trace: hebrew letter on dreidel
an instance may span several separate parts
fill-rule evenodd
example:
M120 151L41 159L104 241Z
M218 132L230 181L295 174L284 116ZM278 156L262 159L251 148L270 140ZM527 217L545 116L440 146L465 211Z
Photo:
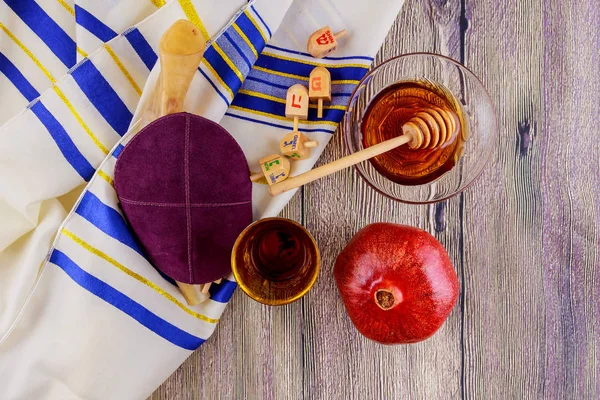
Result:
M271 185L283 181L289 177L290 163L288 159L278 154L274 154L258 160L261 168L262 174L254 174L249 178L253 181L258 181L263 175L266 179L268 184Z
M324 27L318 30L309 37L307 44L307 50L314 58L322 58L328 54L334 52L337 48L338 40L346 34L345 29L335 34L331 30L328 25Z
M318 118L322 118L323 114L323 100L331 101L331 76L329 72L326 68L318 66L313 69L310 74L309 85L309 96L310 100L318 100Z
M280 148L283 155L291 160L300 160L308 158L310 155L310 148L318 146L318 141L312 141L305 135L299 132L292 132L284 136L280 142Z
M300 84L295 84L288 89L286 99L286 109L285 113L287 118L293 118L294 122L294 131L298 131L298 124L300 119L306 120L308 117L308 110L309 94L307 88Z

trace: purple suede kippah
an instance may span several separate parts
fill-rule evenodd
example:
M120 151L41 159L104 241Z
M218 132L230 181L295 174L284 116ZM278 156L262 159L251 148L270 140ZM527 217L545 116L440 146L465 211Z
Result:
M235 139L221 126L205 118L187 113L179 113L160 118L147 126L130 141L119 156L115 169L115 188L124 214L154 266L170 277L180 282L194 284L208 283L223 277L231 271L231 251L237 237L252 221L252 185L249 179L250 172L244 154Z

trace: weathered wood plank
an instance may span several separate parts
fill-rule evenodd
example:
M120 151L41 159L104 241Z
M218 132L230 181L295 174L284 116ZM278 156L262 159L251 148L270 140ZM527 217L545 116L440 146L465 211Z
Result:
M599 187L600 167L597 120L600 110L600 59L598 52L600 41L600 7L597 1L590 0L573 3L552 2L544 8L544 76L545 121L542 134L537 143L542 154L543 235L541 239L544 250L543 268L544 300L546 307L545 332L545 395L550 398L600 399L600 336L599 313L600 287L599 256L600 232L600 191Z
M305 188L305 226L315 235L322 253L322 273L316 285L303 301L303 313L305 329L304 356L306 360L305 369L304 393L315 399L390 399L405 398L426 399L455 398L460 396L461 353L460 342L462 320L460 306L456 308L449 320L439 333L426 342L412 346L384 346L371 342L358 334L346 314L333 280L332 271L335 259L352 235L365 225L377 221L388 221L418 226L434 232L433 211L426 206L408 206L390 200L371 190L351 168L313 183ZM455 57L459 55L460 37L459 30L460 4L456 2L437 2L407 1L374 63L376 64L397 55L418 51L441 52ZM458 200L453 200L447 210L446 217L456 221L439 237L448 244L458 242ZM347 153L339 131L321 158L320 164L339 158ZM458 247L448 246L455 264L459 263Z
M496 157L476 184L464 194L465 320L465 398L540 398L544 382L544 307L542 225L540 150L537 141L543 125L542 64L542 0L511 0L500 5L484 0L468 0L464 14L469 26L465 38L465 64L479 76L490 93L497 109L500 135Z
M599 103L598 86L598 7L589 2L566 4L556 1L523 1L505 2L501 11L489 1L467 1L467 15L470 26L466 39L466 64L483 79L498 106L501 137L496 165L488 171L473 189L465 193L465 260L466 290L465 365L466 398L598 398L598 327L597 322L598 266L598 165L596 133L589 121L596 118ZM590 171L595 171L593 181L588 179Z

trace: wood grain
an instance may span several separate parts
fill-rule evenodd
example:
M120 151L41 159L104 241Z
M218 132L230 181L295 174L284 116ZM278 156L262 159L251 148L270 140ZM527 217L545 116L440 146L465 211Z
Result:
M544 7L543 21L545 41L543 59L544 114L543 135L537 139L541 154L543 229L542 233L544 300L546 315L544 326L546 363L545 368L544 393L549 397L600 398L600 327L599 323L600 275L598 268L600 264L599 246L600 242L600 192L598 183L600 175L599 145L594 142L598 134L596 121L600 107L600 58L598 54L600 14L599 3L584 1L573 7L557 1ZM556 146L553 140L562 135L573 138L563 146Z
M471 190L464 193L464 282L465 306L464 348L465 370L465 398L541 398L543 393L545 354L543 268L541 182L541 155L535 139L526 144L523 139L538 137L543 123L542 64L543 41L542 32L542 1L511 0L506 2L501 12L482 1L466 3L465 15L469 27L465 36L465 64L482 79L497 106L500 137L496 158Z
M323 257L322 272L313 290L300 301L284 307L261 307L237 290L214 335L152 395L151 399L471 399L600 399L600 250L600 163L597 121L600 110L600 7L595 0L564 2L557 0L507 0L500 3L488 0L407 0L374 64L393 56L416 51L428 51L448 55L464 63L482 79L497 107L500 132L496 157L476 184L459 196L432 206L407 206L389 200L369 189L353 170L342 171L307 186L297 194L282 215L304 223L318 241ZM382 347L359 336L347 317L331 276L335 257L359 228L379 220L415 225L434 233L448 250L462 282L459 303L442 329L427 342L409 346ZM346 155L339 131L321 158L322 164Z

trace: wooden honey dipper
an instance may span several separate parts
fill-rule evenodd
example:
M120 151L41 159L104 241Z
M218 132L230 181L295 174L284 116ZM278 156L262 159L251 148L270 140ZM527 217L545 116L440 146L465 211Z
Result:
M439 148L454 138L459 126L458 117L452 112L433 106L431 109L418 113L402 126L402 135L377 144L360 151L319 167L270 186L269 191L271 195L275 196L346 168L406 144L412 149L419 150Z
M418 113L406 123L402 126L403 135L399 137L409 136L415 139L408 142L409 147L413 149L432 149L441 146L452 138L458 125L457 117L453 113L436 107Z

